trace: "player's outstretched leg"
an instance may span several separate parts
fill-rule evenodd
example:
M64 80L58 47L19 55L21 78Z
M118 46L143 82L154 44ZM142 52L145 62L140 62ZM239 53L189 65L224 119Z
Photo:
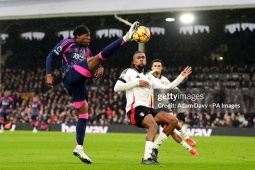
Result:
M127 33L123 37L118 39L111 43L103 49L100 53L93 57L87 58L87 60L83 61L88 65L88 69L90 72L94 72L102 62L112 55L115 52L123 45L127 42L129 42L133 40L133 35L138 27L139 26L139 22L135 21L137 22L134 22ZM84 65L85 64L80 64L82 65Z
M191 146L194 147L196 146L196 142L191 138L187 135L183 129L182 127L179 131L182 138L184 140Z
M81 161L87 164L91 164L92 162L90 158L86 155L84 151L83 146L79 145L77 145L75 149L73 151L73 155L77 156Z
M190 146L195 147L196 145L196 143L192 138L188 137L190 138L186 138L186 142L189 143Z
M199 155L197 151L193 148L189 149L189 152L194 156L198 156Z
M175 129L173 133L171 134L172 138L184 148L188 151L194 156L198 156L198 155L197 151L187 144L181 137L176 129Z
M183 140L185 140L190 146L195 147L196 146L196 142L188 136L180 123L179 121L178 124L176 128L180 133L181 136Z

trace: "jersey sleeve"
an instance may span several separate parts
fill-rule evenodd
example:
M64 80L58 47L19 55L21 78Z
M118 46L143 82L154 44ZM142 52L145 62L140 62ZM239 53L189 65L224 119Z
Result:
M170 80L163 76L164 80L165 81L167 85L171 83ZM179 88L177 87L172 88L174 89L178 89L179 91Z
M150 76L152 77L152 85L154 89L172 89L176 87L183 81L185 77L184 77L181 75L179 75L173 82L169 82L171 83L166 85L160 83L154 76Z
M65 53L68 48L70 48L70 47L75 41L72 39L66 39L61 41L51 50L51 51L48 55L46 59L46 74L51 74L52 70L52 63L53 59L58 57L62 57L63 53Z
M137 86L139 86L139 79L132 79L131 76L132 72L131 69L127 69L123 71L117 81L114 87L114 91L117 92L122 91L129 90Z

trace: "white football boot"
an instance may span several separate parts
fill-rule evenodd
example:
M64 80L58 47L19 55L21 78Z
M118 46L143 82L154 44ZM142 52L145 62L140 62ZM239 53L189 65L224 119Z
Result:
M139 26L139 22L137 21L135 22L131 25L131 26L129 30L123 38L124 41L127 42L129 41L133 41L133 35Z
M84 151L83 146L79 145L77 145L75 149L73 151L73 155L77 156L81 161L87 164L91 164L92 162L90 158L86 155Z

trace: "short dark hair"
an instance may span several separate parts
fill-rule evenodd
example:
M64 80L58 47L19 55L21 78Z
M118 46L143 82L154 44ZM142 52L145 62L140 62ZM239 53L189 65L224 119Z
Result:
M86 25L82 24L83 25L80 25L76 27L75 28L73 32L73 34L76 38L77 34L79 36L83 34L89 33L90 31Z
M136 51L133 55L133 59L135 55L139 53L145 53L142 51Z
M163 64L162 60L158 59L154 59L153 61L152 59L151 65L152 67L153 63L158 62L160 62L163 68Z

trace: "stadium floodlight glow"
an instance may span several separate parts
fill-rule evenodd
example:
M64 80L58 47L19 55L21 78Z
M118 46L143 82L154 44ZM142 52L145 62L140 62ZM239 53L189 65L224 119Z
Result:
M172 22L176 20L173 18L167 17L169 18L164 19L168 22Z
M193 22L195 18L194 19L194 15L190 14L183 14L180 18L180 19L183 23L188 24Z

